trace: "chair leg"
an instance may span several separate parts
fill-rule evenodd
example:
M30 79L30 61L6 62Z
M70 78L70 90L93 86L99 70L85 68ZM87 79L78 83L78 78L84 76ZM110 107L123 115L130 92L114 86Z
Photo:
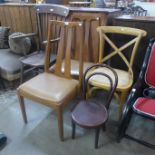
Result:
M61 141L65 140L64 139L64 135L63 126L63 110L61 106L59 108L58 106L57 112L58 118L58 122L59 136Z
M19 101L22 114L22 116L25 124L26 122L27 124L27 117L25 108L24 99L22 95L21 97L18 91L17 92L17 93Z
M100 130L100 127L98 127L97 129L96 127L95 138L95 149L99 148L98 147L98 143Z
M102 129L105 133L106 129L106 124L104 123L102 127Z
M72 119L72 139L75 139L76 127L76 125L74 121Z
M122 114L123 108L123 106L125 102L128 92L129 91L125 92L121 92L120 97L119 110L119 117L120 119Z
M24 65L25 64L21 63L21 67L20 78L20 84L24 83L23 82L23 78L24 70Z
M122 118L119 124L118 129L117 135L116 139L118 143L121 141L121 140L125 135L127 129L129 125L130 121L132 117L132 109L127 109Z

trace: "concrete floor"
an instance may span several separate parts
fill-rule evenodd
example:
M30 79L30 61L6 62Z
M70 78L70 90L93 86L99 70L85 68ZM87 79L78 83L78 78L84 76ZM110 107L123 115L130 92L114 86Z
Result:
M36 103L26 100L26 104L28 119L28 123L26 126L23 122L15 90L7 91L0 91L0 131L2 131L7 135L8 139L7 145L0 151L0 155L67 155L71 154L78 155L102 155L100 154L111 155L117 154L120 155L155 155L155 150L150 149L134 142L130 140L124 139L120 143L116 143L115 139L118 123L117 107L114 102L111 107L111 111L107 126L107 130L105 133L101 133L99 142L100 148L96 150L94 148L94 134L93 130L88 130L77 128L77 135L75 140L71 140L71 132L70 113L69 111L70 107L66 109L65 114L64 122L65 132L65 141L60 143L58 136L57 126L56 115L52 110L46 107ZM128 131L137 134L141 134L140 135L145 133L150 136L154 142L155 136L154 132L153 135L149 134L150 130L155 131L155 125L152 127L152 122L146 125L151 127L151 129L146 129L147 133L140 130L146 122L144 121L139 121L139 118L134 118L131 124L136 124L131 126L133 127ZM139 128L138 124L141 125Z

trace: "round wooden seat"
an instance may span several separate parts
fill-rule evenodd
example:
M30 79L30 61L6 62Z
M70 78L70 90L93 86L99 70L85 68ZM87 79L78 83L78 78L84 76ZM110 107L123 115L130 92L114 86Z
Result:
M84 101L80 101L76 108L73 110L72 115L72 120L79 125L83 127L95 128L104 124L106 121L108 117L108 113L107 110L103 104L98 104L96 100L82 100Z

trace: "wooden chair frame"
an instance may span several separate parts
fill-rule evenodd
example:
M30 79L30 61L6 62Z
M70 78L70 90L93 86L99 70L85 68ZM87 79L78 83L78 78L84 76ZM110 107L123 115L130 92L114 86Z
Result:
M113 57L117 55L120 57L127 67L127 71L129 75L129 81L127 85L122 87L118 85L116 91L118 93L115 93L116 97L118 100L120 104L120 108L119 110L121 114L122 110L122 107L127 95L129 90L131 87L133 82L134 76L132 68L134 60L139 44L142 37L146 36L146 32L143 30L138 29L134 28L125 27L117 26L101 26L97 28L97 30L99 34L100 41L99 50L99 63L104 63L109 60ZM135 37L120 47L117 47L113 41L111 40L107 34L116 34L132 36ZM129 60L126 58L123 52L126 49L130 46L132 46L133 44L133 50L131 51L131 55ZM107 42L113 50L112 52L108 53L108 55L104 56L104 53L106 52L103 52L105 47L105 42ZM107 87L108 86L103 83L102 84L97 82L95 83L91 82L91 86L92 85L106 89ZM95 89L95 86L94 88L91 89ZM119 78L119 75L118 76Z
M43 62L45 55L45 47L47 42L47 38L48 22L49 20L54 19L65 20L69 13L69 11L67 7L65 7L58 5L52 5L48 6L44 5L38 5L34 7L36 14L37 19L36 28L37 32L35 33L31 33L23 35L17 38L19 39L22 37L35 37L37 43L37 47L36 51L23 57L20 59L21 63L21 74L20 83L23 83L23 78L26 73L33 70L36 70L37 75L39 71L39 70L44 68L44 62ZM50 60L51 64L54 64L55 62L56 53L53 53ZM53 43L57 44L58 39L54 39L56 40L52 40ZM56 30L55 33L57 33ZM28 69L25 68L27 67Z
M48 38L47 42L45 58L45 62L44 66L45 68L45 72L39 75L19 86L17 90L17 94L19 99L24 122L27 123L27 119L24 102L24 97L40 103L50 107L56 110L58 117L58 124L60 140L64 140L63 121L63 110L64 108L69 102L71 100L78 94L80 86L82 79L82 72L83 74L82 65L82 55L83 41L82 37L83 37L82 27L82 23L76 22L66 22L51 20L53 21L49 21ZM30 83L34 82L37 79L41 77L41 76L45 76L52 77L60 79L65 80L70 83L72 82L73 83L77 85L69 94L63 97L59 100L46 99L46 98L41 96L45 94L41 94L42 90L40 91L40 95L36 96L35 92L31 93L30 91L26 91L24 90L25 86L30 87ZM79 52L81 56L79 60L80 61L79 70L80 75L79 77L79 81L75 80L73 80L70 74L71 62L70 64L71 51L72 33L74 28L78 28L81 35L80 41L79 44L80 50ZM49 73L50 62L49 58L52 51L52 45L51 39L53 39L53 27L54 29L57 25L59 29L60 27L60 38L58 48L56 63L56 69L54 73ZM62 62L65 62L65 69L64 74L61 69ZM54 87L49 89L51 89L51 93L55 93L55 89L57 86L57 83ZM44 81L45 83L49 81L50 82L53 82L53 86L54 85L54 81L50 81L47 79L48 81ZM57 87L59 88L64 87L62 86ZM59 93L62 90L58 90ZM35 88L39 86L34 86ZM47 85L49 87L48 82ZM45 89L44 86L43 89Z

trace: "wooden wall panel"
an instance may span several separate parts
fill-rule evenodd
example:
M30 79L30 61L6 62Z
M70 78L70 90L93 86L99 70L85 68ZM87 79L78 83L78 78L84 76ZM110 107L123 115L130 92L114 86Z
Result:
M17 5L8 5L10 6L4 5L0 5L0 17L1 25L4 26L9 26L11 28L11 32L19 32L28 33L32 32L37 31L36 26L36 16L35 12L33 8L33 6L29 5L25 6L21 5L15 6Z

